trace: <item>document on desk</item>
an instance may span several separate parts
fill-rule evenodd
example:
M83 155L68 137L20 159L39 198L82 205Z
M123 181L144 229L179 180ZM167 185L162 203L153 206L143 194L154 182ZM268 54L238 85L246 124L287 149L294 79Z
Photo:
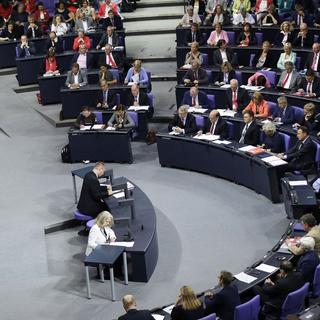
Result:
M246 90L255 91L259 91L263 89L265 87L261 86L253 86L245 85L241 85L241 88L244 88Z
M179 68L182 69L191 69L192 65L191 67L191 64L186 64L181 67Z
M163 309L163 311L164 311L169 314L171 314L173 307L174 309L174 305L175 304L171 305Z
M230 88L230 84L225 84L221 86L221 88L225 88L226 89Z
M128 190L133 190L134 189L134 185L132 183L128 182L127 181L127 186Z
M100 130L104 128L104 125L102 124L96 124L92 126L92 129L95 130Z
M297 181L289 181L289 185L292 186L303 186L308 185L307 181L305 180L301 180Z
M173 131L169 132L169 135L180 135L180 133L178 132Z
M162 320L166 317L161 315L156 314L152 314L152 317L156 320Z
M247 274L243 272L240 273L236 275L233 276L240 281L248 284L253 282L258 279L257 278Z
M199 135L194 136L194 138L199 140L212 141L217 140L221 137L219 135L203 134Z
M261 158L261 160L273 166L278 166L282 165L287 164L287 162L281 159L276 156L268 156L270 157Z
M147 111L149 110L149 106L131 106L127 109L130 111Z
M285 242L284 242L277 251L280 253L290 253L288 246Z
M124 191L118 190L114 192L113 192L112 196L118 199L121 198L125 197L125 195Z
M228 117L234 117L236 113L236 112L232 110L222 109L217 109L217 110L220 114L221 116Z
M107 127L106 130L109 131L114 131L117 129L113 127Z
M272 273L278 270L278 268L267 264L262 263L254 269L258 270L268 273Z
M107 244L107 245L116 246L131 247L133 247L134 243L134 241L130 241L132 242L112 242Z
M231 144L231 142L226 140L216 140L214 141L213 142L213 143L218 144L225 144L226 145Z
M208 109L202 108L200 105L197 109L197 107L189 107L188 110L189 113L201 113L201 114L205 113Z
M242 147L237 150L239 150L245 152L247 152L256 148L255 146L249 145L248 146Z

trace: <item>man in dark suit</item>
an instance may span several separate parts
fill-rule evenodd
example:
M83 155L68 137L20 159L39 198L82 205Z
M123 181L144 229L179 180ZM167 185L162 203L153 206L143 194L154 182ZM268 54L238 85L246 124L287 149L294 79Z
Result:
M117 103L116 100L116 94L111 90L109 90L109 86L106 80L101 80L100 83L100 87L101 89L98 94L97 99L96 107L98 108L109 109L113 108Z
M298 93L310 97L319 97L320 93L320 81L318 77L316 77L314 71L311 69L309 69L301 80L299 85L297 88Z
M197 87L191 87L189 91L184 94L182 102L183 105L188 105L194 107L198 107L198 108L202 107L203 108L207 108L208 106L208 101L206 93L199 91Z
M131 87L130 93L128 95L127 100L127 104L129 107L132 106L149 106L148 113L148 118L151 118L154 112L154 110L153 106L150 105L148 97L146 93L142 91L141 92L138 84L133 84Z
M48 52L50 48L54 48L56 54L57 53L62 53L63 51L63 45L61 40L59 39L54 31L51 31L49 34L49 38L46 40L45 45L45 52Z
M183 79L185 85L192 85L196 86L206 84L208 84L208 76L206 71L202 68L200 66L198 62L194 61L192 64L192 66L186 73Z
M191 28L186 32L185 39L185 45L189 46L190 47L192 42L197 42L200 46L204 44L204 40L202 34L199 29L197 23L193 23L191 26Z
M317 72L320 72L320 44L318 43L313 43L312 48L312 52L308 54L305 65L305 69L311 69Z
M188 113L188 106L184 105L180 106L178 110L178 114L174 115L174 116L173 120L169 123L168 129L170 132L173 131L177 133L184 134L192 134L196 132L197 132L197 127L195 118L192 114Z
M16 56L17 58L21 58L29 56L34 55L36 54L36 50L34 45L33 43L28 41L28 39L26 35L22 35L21 38L21 42L17 45L16 50Z
M263 312L268 314L276 312L280 310L282 305L288 294L300 288L304 285L304 280L302 274L298 272L294 272L293 264L289 261L283 261L280 265L280 273L277 281L273 282L270 278L267 279L262 287L256 286L254 288L255 293L259 294L261 298L263 304L267 303L269 304L264 306ZM270 304L275 307L268 306Z
M220 113L216 110L214 110L210 112L209 116L204 125L203 130L198 131L198 134L207 134L218 135L221 137L220 138L224 139L228 138L229 135L228 130L228 126L225 120L221 117L220 118Z
M234 311L236 306L240 304L240 298L237 287L231 284L233 279L233 275L229 272L225 271L221 271L219 278L219 283L222 288L218 293L214 294L210 292L205 293L206 314L216 313L218 317L224 320L234 320Z
M113 27L109 26L108 26L105 33L102 36L100 41L96 47L97 50L104 47L108 44L114 47L118 46L119 44L118 38L116 34L113 30Z
M71 65L75 64L73 63L78 63L81 70L82 69L90 69L94 67L94 60L91 54L89 53L85 44L81 44L80 43L78 52L74 54L71 60Z
M302 23L300 26L300 30L293 41L292 45L294 46L292 47L303 48L311 48L314 39L313 38L313 34L311 34L308 30L308 28L307 23Z
M123 308L125 309L126 313L118 318L118 320L154 320L153 316L149 310L138 310L137 307L136 302L133 296L131 295L125 295L122 300L123 304Z
M298 170L304 174L308 174L316 172L316 167L315 158L317 149L315 144L309 135L309 129L306 127L300 126L297 131L297 135L298 141L295 146L291 148L288 152L283 155L282 154L278 155L289 163L289 171L293 171Z
M102 21L101 26L100 24L101 29L106 30L106 28L110 26L115 30L122 30L123 28L123 24L121 18L117 15L116 17L113 10L109 10L108 13L108 18L104 19L102 19Z
M239 142L242 143L249 145L257 146L259 144L260 140L260 131L259 127L255 121L253 112L250 110L245 110L243 113L243 117L244 123L240 131L241 132L241 136Z
M237 79L232 79L230 82L230 86L231 87L226 90L226 109L228 109L241 113L245 108L248 104L250 100L249 96L246 90L242 88L239 87Z
M228 61L233 67L237 67L238 65L237 57L234 53L232 49L227 47L226 40L222 39L217 42L217 44L218 50L215 50L213 56L213 62L214 66L220 67L223 63L223 62Z
M84 214L89 215L95 218L100 212L105 210L110 211L108 205L102 200L108 196L107 191L103 192L98 179L103 176L105 172L105 168L104 163L98 162L94 167L92 171L86 174L84 178L81 192L77 207L80 212Z
M295 115L294 110L292 107L288 106L287 98L284 96L282 96L277 99L278 105L278 107L272 115L272 118L276 121L281 122L284 124L294 124L295 122Z
M120 56L120 53L112 51L112 46L108 44L105 47L105 54L102 54L99 59L99 66L104 65L106 65L108 69L121 69L123 66L124 61L123 60L122 56Z

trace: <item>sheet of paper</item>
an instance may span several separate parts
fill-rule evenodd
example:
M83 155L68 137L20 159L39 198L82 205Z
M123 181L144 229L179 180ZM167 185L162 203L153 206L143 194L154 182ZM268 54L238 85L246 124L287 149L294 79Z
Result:
M134 243L134 241L130 241L132 242L112 242L107 245L116 246L120 246L129 247L133 247Z
M287 162L281 159L277 159L279 160L272 161L271 163L268 163L272 166L278 166L287 164Z
M128 190L133 190L134 189L134 185L132 183L128 182L127 181L127 186Z
M191 64L186 64L182 66L181 69L191 69L192 65L191 67Z
M112 196L118 199L121 198L125 197L125 195L124 191L120 191L122 192L116 192L112 194Z
M305 180L301 180L297 181L289 181L289 185L292 186L303 186L307 185L307 181Z
M234 276L237 279L242 282L248 283L248 284L256 280L257 280L257 278L247 274L243 272L240 273Z
M140 74L138 73L136 74L134 74L131 78L131 79L134 83L138 83L139 81Z
M127 109L130 111L147 111L149 108L149 106L131 106Z
M194 136L195 139L210 141L218 140L220 137L219 135L203 134L199 135Z
M265 124L273 121L270 121L272 120L266 119L260 122L264 124Z
M201 106L198 108L194 107L190 107L188 108L188 112L193 113L201 113L201 114L205 113L208 109L202 108Z
M106 130L108 131L112 131L117 130L113 127L107 127Z
M170 134L168 135L179 135L180 133L174 131L172 131L168 133Z
M161 315L156 314L152 314L152 317L156 320L163 320L165 317Z
M247 90L254 91L259 91L263 89L265 87L261 86L253 86L245 85L241 85L241 88L243 88Z
M124 49L124 47L122 46L117 46L113 48L113 51L123 51Z
M85 126L79 129L82 131L89 130L91 129L91 126Z
M223 144L228 145L232 143L231 141L223 140L222 139L221 144Z
M92 129L96 130L100 130L103 129L104 125L102 124L97 124L93 125Z
M255 269L268 273L272 273L278 270L278 268L267 264L261 263L263 264L261 264L255 268Z
M135 84L135 82L128 82L128 86L131 86Z
M239 150L245 152L249 151L256 148L255 146L249 145L248 146L242 147L237 150Z
M221 86L221 88L225 88L226 89L230 88L230 84L225 84Z
M211 142L214 142L212 143L218 144L222 144L222 141L220 140L216 140Z
M163 311L164 311L169 314L171 314L173 307L174 309L174 305L175 304L171 305L163 309Z
M222 109L217 109L217 110L220 114L221 116L228 117L234 117L236 113L236 112L232 110Z

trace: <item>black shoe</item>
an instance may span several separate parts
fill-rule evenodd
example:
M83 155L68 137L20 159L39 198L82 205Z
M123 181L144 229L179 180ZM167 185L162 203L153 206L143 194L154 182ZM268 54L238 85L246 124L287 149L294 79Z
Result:
M89 234L89 230L86 228L84 229L79 231L78 234L80 236L86 236L86 238Z

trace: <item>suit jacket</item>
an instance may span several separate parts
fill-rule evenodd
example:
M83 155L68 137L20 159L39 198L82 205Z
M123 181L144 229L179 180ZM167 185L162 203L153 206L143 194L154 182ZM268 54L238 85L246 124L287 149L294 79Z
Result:
M314 57L314 53L312 52L308 54L305 65L305 69L311 69L313 62ZM316 70L314 71L320 72L320 54L319 52L319 57L317 67L316 65Z
M47 39L45 43L45 52L48 52L50 48L54 48L56 53L62 53L63 51L63 45L62 41L58 38L58 41L52 43L50 39Z
M114 16L113 23L109 17L105 19L102 19L102 20L100 25L101 29L106 30L108 26L116 27L114 28L117 30L122 30L123 28L123 24L121 18L118 16Z
M102 193L99 181L95 173L92 171L87 173L84 178L81 192L77 207L81 213L95 217L102 211L108 209L106 203L102 202L103 198L108 195Z
M148 106L149 104L148 97L146 93L141 91L139 91L139 97L138 102L140 106ZM134 104L134 96L129 92L127 100L128 106L133 106Z
M108 44L108 35L105 33L104 33L101 38L99 43L97 44L101 47L105 47L106 44ZM116 34L117 33L113 33L112 38L112 47L115 47L119 45L119 40Z
M126 112L124 116L122 124L122 128L133 128L135 125L134 121L132 119L128 113ZM119 118L116 113L115 111L111 117L108 122L108 126L113 126L115 124L119 124Z
M154 318L152 316L150 311L146 310L137 310L131 309L133 310L130 310L125 314L119 317L118 320L154 320Z
M284 35L280 30L279 33L278 33L276 38L275 43L277 46L283 46L282 42L284 37ZM287 42L293 43L291 42L294 40L294 36L293 32L289 32L287 39L286 43Z
M185 134L191 134L197 132L197 127L195 117L191 114L188 113L186 119L185 124L184 126L178 114L175 114L173 120L169 123L168 128L168 129L171 133L173 127L179 127L185 130Z
M290 166L296 170L303 170L307 172L314 172L315 168L315 161L316 151L317 149L315 144L310 137L307 137L307 138L304 142L298 141L295 146L290 149L286 154L287 156L287 160L290 164Z
M186 73L183 79L188 79L193 83L196 79L197 81L198 79L199 84L207 84L208 82L208 77L207 73L204 69L200 67L198 70L198 74L197 80L196 78L192 69L189 69Z
M229 82L233 79L237 79L236 76L236 74L234 70L231 70L228 74L228 79L227 83L231 83ZM224 73L220 71L217 75L215 80L214 82L218 81L220 84L220 82L224 82Z
M296 11L293 11L291 16L292 18L292 20L291 21L296 23L296 26L298 26L298 16ZM310 20L307 13L306 15L305 13L304 19L303 17L303 22L307 24L308 25L310 25ZM311 3L310 1L309 4Z
M227 123L222 117L218 117L218 118L214 132L211 133L214 135L221 135L219 136L223 139L227 139L229 136L228 127ZM202 131L204 132L202 133L206 133L210 132L210 131L212 124L209 118L207 118Z
M115 92L109 88L108 90L107 99L107 103L109 108L113 108L117 103L116 96ZM97 97L96 104L101 103L103 106L104 100L103 91L101 90L99 90Z
M208 315L212 313L216 313L218 317L224 320L234 320L234 311L236 306L240 304L240 298L237 287L232 285L228 285L230 286L223 287L223 289L217 293L213 299L205 298L206 310L206 314Z
M42 36L42 32L40 28L40 27L34 29L34 35L35 35L33 38L33 32L31 28L27 28L29 27L26 25L25 26L25 33L23 34L26 34L28 39L41 37Z
M208 101L206 93L199 91L198 94L198 101L199 105L203 107L203 108L207 108L208 106ZM187 91L184 95L183 97L182 104L186 104L187 105L192 106L192 98L189 91Z
M113 51L112 54L112 56L119 70L120 69L124 66L123 65L124 61L118 52ZM106 64L106 56L105 54L101 54L99 58L99 66ZM111 68L111 66L109 65L106 66L109 68Z
M273 56L271 51L268 51L265 62L261 68L275 68L276 66ZM255 68L262 53L262 49L261 51L257 53L254 57L254 58L252 62L252 66Z
M295 115L294 110L291 106L287 106L285 110L285 112L283 115L283 109L277 108L273 114L272 116L273 120L275 118L281 118L281 122L283 122L283 124L293 124L295 121Z
M312 286L315 271L320 261L319 257L316 251L312 250L302 254L299 260L297 265L296 270L302 274L305 281L305 282L309 282Z
M226 50L226 54L228 61L229 62L230 62L233 67L236 67L238 64L237 58L232 49L227 47ZM214 65L219 67L222 65L223 61L221 53L222 52L218 49L219 50L215 50L213 54L213 63Z
M255 35L252 31L249 36L249 43L248 45L250 46L255 45L257 44L257 40ZM245 36L244 32L241 31L238 36L236 41L237 42L235 43L239 45L241 41L245 40Z
M301 77L300 73L294 70L292 72L291 80L289 85L289 89L294 89L298 87L299 87L300 81L301 81ZM277 85L280 87L282 87L282 84L286 77L287 73L286 71L283 71L281 74Z
M20 44L20 42L16 48L16 54L17 58L22 58L27 56L27 54L25 48L21 48ZM28 48L30 55L34 55L36 54L36 50L34 44L32 42L28 42L28 44L29 48Z
M312 85L312 93L316 94L316 96L317 98L320 94L320 81L318 77L314 77L314 79ZM298 89L300 88L304 90L305 93L307 90L308 83L305 77L303 77L300 82L297 88Z
M271 151L272 152L277 153L281 153L285 151L285 149L284 138L277 132L276 131L272 137L265 135L264 136L262 143L265 149L270 149Z
M246 132L245 136L244 137L244 144L251 145L255 146L259 144L260 140L260 129L256 122L253 120ZM245 124L243 124L240 131L240 134L242 134Z
M200 31L199 29L196 33L195 37L196 39L195 41L199 43L199 45L203 45L204 43L204 39L201 32ZM189 30L186 32L185 39L185 45L188 45L188 43L194 42L192 38L192 35L191 30Z
M307 120L306 120L305 116L299 124L303 126L306 126L309 130L310 131L314 133L320 131L320 114L315 114L312 116Z
M94 59L92 55L88 52L87 51L87 56L86 63L87 69L90 69L95 67L94 64ZM76 63L78 59L80 54L78 53L80 52L78 52L74 54L71 61L71 66L74 63Z
M307 34L303 41L303 46L301 46L301 38L300 36L296 36L292 43L293 46L299 48L311 48L314 40L313 35L309 32L307 32Z
M79 72L78 81L81 87L86 85L88 84L86 72L83 70L79 70ZM67 78L65 84L67 87L71 84L74 84L74 75L71 69L69 72L68 70Z
M83 30L84 32L84 28L83 21L82 19L78 19L75 21L75 25L74 28L77 33L79 30ZM93 29L94 27L94 22L92 18L91 17L87 17L87 31L89 28Z
M238 108L237 112L242 112L248 104L250 100L248 93L245 89L238 87L237 99L238 107ZM232 110L232 104L233 106L232 97L232 91L230 88L226 90L226 108Z

